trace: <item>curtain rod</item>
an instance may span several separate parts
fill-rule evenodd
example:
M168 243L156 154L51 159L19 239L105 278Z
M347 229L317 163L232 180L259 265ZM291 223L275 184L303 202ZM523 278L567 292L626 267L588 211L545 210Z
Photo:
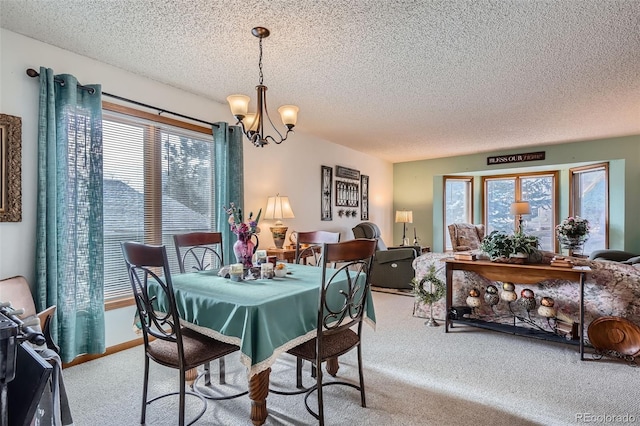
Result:
M126 98L116 95L105 92L102 92L102 95L106 96L130 103L151 109L157 110L159 115L163 113L169 114L186 119L209 125L213 127L219 127L219 125L214 123L202 120L164 109ZM31 77L34 78L40 75L36 70L30 68L26 70L26 74ZM82 90L87 90L91 95L94 91L93 88L85 86L78 84L77 87ZM60 78L54 77L54 81L64 85L64 81Z

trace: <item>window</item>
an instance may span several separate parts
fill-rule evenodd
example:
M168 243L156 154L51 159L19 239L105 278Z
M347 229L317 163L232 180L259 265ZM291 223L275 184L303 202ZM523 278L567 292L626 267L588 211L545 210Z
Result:
M447 229L450 224L457 223L473 223L473 206L472 202L473 186L473 177L444 176L444 210L445 230L444 234L445 244L445 250L452 250L452 246Z
M523 232L529 235L534 235L538 237L540 242L540 248L544 250L555 251L555 243L554 224L556 202L557 172L545 172L526 174L483 177L484 221L487 234L495 230L511 233L516 229L515 217L510 214L510 205L516 200L529 201L532 214L523 216Z
M609 206L608 195L608 163L578 168L570 169L570 215L578 216L588 219L590 226L590 231L589 238L585 244L584 249L584 254L588 254L593 251L599 249L604 249L608 247L608 210Z
M119 244L125 240L167 245L171 270L179 270L173 246L172 235L176 233L212 230L216 219L213 204L214 175L213 164L214 147L211 129L193 125L104 102L103 106L104 212L105 301L131 296L131 291Z

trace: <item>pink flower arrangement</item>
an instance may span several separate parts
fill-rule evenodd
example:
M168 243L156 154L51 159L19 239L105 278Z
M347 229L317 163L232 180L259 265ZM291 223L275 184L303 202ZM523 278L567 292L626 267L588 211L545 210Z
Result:
M248 221L243 223L242 209L236 206L234 202L231 202L229 208L223 207L224 211L229 215L228 222L230 226L230 230L237 235L240 240L247 241L251 236L260 232L259 226L257 226L261 215L261 208L255 220L253 220L253 213L250 212Z

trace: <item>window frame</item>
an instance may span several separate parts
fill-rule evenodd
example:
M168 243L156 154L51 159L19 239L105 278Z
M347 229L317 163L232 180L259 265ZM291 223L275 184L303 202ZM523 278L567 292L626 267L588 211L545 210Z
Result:
M487 222L488 213L487 212L487 182L491 180L509 179L512 178L515 180L514 184L515 200L526 200L522 198L522 179L530 178L538 176L549 176L553 178L551 206L553 210L551 214L552 221L551 226L553 231L558 222L560 199L559 201L560 175L559 170L550 170L546 171L521 173L510 173L482 176L482 181L481 185L482 189L481 197L482 209L482 221L485 225L485 229L488 234L489 228ZM558 252L559 244L555 236L555 230L552 239L554 252ZM515 225L515 216L514 219L514 233L516 228Z
M213 144L213 129L206 127L144 111L119 104L103 101L102 104L102 110L121 114L135 118L138 118L203 134L211 138ZM156 143L147 149L153 154L144 158L144 173L146 174L154 170L161 170L160 165L162 154L161 145ZM152 203L154 211L158 209L162 210L162 184L161 179L157 179L152 189L147 187L147 181L145 178L145 200L150 197L157 201ZM134 295L104 300L105 311L112 310L135 305ZM162 240L162 223L153 222L149 235L145 226L145 242L151 244L160 244ZM157 134L153 125L150 125L146 131L153 135ZM149 138L145 137L145 144L149 143ZM143 152L148 152L146 147ZM149 188L149 194L146 193Z
M575 216L577 209L577 199L576 199L578 191L576 191L577 179L576 175L587 172L596 171L600 169L604 170L605 174L605 225L605 249L609 249L609 222L610 200L610 187L609 162L604 162L602 163L592 164L569 169L569 216Z
M448 181L463 181L467 183L466 193L467 203L469 207L467 214L467 223L473 223L474 211L474 176L445 175L443 178L443 202L442 209L444 227L443 225L443 246L445 253L447 250L447 244L450 240L447 221L447 185Z

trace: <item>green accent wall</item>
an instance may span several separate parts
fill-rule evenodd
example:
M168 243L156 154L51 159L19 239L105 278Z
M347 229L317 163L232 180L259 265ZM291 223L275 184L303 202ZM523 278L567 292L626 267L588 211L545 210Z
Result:
M525 171L560 170L560 196L559 210L560 218L568 216L569 168L592 163L609 162L609 194L610 200L609 223L609 248L640 253L640 135L631 136L501 150L461 156L407 162L394 164L394 210L405 209L413 211L413 224L407 224L407 233L413 237L414 227L422 245L428 245L436 252L443 251L445 232L443 228L443 176L453 174L474 176L474 223L482 223L481 176ZM533 152L545 151L545 160L487 166L487 157ZM394 245L401 242L402 224L394 224Z

